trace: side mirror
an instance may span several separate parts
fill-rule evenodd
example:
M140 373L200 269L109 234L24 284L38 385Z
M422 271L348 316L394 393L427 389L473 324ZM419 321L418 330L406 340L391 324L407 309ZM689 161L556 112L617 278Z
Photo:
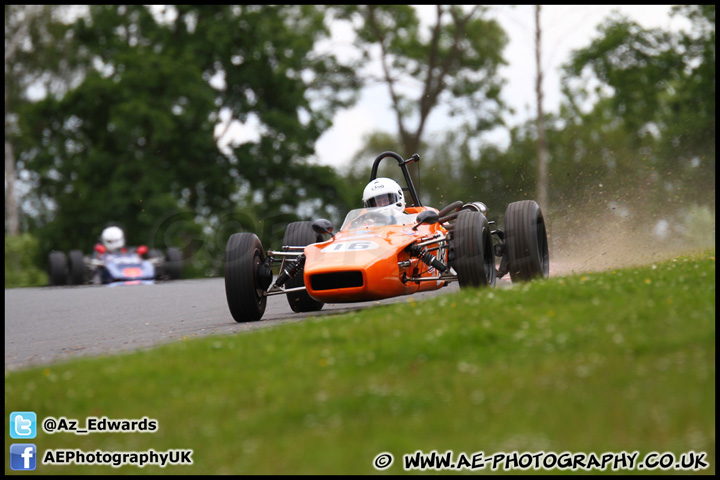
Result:
M331 222L326 219L319 219L312 222L312 227L313 231L319 234L327 233L332 237L334 237L333 231L334 229Z
M439 222L439 216L437 212L430 210L426 210L418 214L416 218L417 224L413 229L415 232L421 224L434 224Z

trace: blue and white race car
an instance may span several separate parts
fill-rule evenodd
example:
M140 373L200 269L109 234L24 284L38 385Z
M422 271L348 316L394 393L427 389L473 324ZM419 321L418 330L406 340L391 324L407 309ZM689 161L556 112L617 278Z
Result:
M164 256L160 250L154 249L150 250L145 246L134 248L125 248L112 252L104 251L96 246L96 252L91 256L84 256L80 250L71 250L68 257L62 251L52 251L49 256L49 285L73 285L96 284L119 285L151 284L158 280L172 279L179 279L181 275L182 263L182 255L180 250L176 248L168 248Z

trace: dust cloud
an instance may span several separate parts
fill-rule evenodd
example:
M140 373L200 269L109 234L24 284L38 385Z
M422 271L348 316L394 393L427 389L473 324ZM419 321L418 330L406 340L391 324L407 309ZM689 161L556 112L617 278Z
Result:
M605 204L594 207L569 207L565 210L552 212L545 215L549 242L551 275L563 275L575 273L604 271L610 269L649 264L710 248L715 247L715 221L714 208L695 205L678 209L673 214L653 215Z

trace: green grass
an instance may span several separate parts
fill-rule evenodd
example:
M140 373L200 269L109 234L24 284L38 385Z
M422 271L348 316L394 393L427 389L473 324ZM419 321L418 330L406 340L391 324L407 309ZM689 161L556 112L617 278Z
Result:
M192 449L194 465L163 467L55 466L39 465L35 473L88 474L138 473L189 474L373 474L372 459L380 452L392 452L396 462L384 473L402 473L402 455L422 451L486 452L641 452L707 452L708 474L715 472L715 264L714 251L644 267L556 278L506 289L470 290L417 302L411 297L401 303L232 335L183 341L136 353L87 359L5 374L6 423L11 411L36 411L39 421L48 416L78 419L83 425L87 416L158 419L160 429L154 433L72 435L40 433L34 441L41 455L48 448L117 451ZM12 441L6 433L6 456Z

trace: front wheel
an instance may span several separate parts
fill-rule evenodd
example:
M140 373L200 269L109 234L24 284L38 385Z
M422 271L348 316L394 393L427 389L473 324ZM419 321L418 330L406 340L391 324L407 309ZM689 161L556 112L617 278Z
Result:
M69 273L70 285L82 285L86 283L86 275L84 259L82 252L78 250L74 250L69 253L70 266Z
M510 203L507 207L505 217L505 242L508 259L508 269L513 283L531 280L535 278L546 278L549 274L549 259L548 244L545 223L540 207L535 201L527 200Z
M49 286L65 285L67 284L68 276L68 264L66 255L60 251L52 251L49 256L49 267L48 271L49 277Z
M234 320L239 323L259 320L265 312L267 300L264 289L259 286L258 277L258 269L265 259L265 253L259 239L255 234L243 232L234 234L229 238L226 246L225 263L225 282L226 296L229 309Z
M491 233L488 221L483 213L476 211L462 211L455 222L454 233L454 241L455 259L454 268L457 272L460 288L471 287L493 287L496 282L495 260Z

